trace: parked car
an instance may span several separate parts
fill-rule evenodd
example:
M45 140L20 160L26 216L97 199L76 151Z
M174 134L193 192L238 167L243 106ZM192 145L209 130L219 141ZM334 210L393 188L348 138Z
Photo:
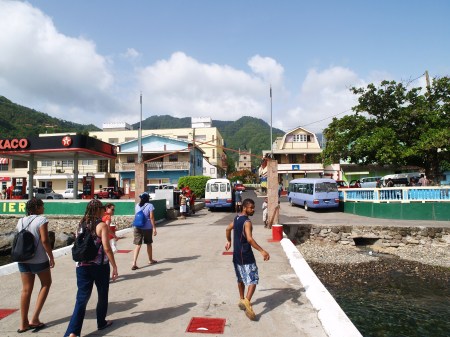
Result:
M360 183L362 188L376 188L377 180L381 179L383 177L379 176L375 176L371 177L363 177L360 179Z
M338 188L349 188L348 182L347 182L343 180L336 180L336 181Z
M63 199L63 195L59 193L55 193L52 189L47 187L48 188L34 188L33 191L34 197L38 199Z
M74 189L72 188L68 188L70 189L66 189L62 194L64 199L73 199L73 195ZM82 191L78 191L77 199L81 199L82 197L83 192Z
M236 183L238 184L234 184L236 185L234 186L237 191L245 191L246 189L244 185L240 183Z
M104 187L98 191L97 190L94 194L94 198L99 199L119 199L123 194L123 193L122 189L113 187Z

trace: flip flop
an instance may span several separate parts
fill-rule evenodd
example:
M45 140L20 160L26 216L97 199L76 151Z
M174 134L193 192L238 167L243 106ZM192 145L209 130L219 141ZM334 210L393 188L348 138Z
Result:
M140 268L137 266L132 266L131 270L136 270Z
M26 332L35 328L35 327L30 326L24 329L19 329L18 328L17 333L22 333Z
M31 331L34 333L39 331L45 328L46 328L46 324L45 323L41 323L37 325L30 325L30 328L34 330Z
M102 327L97 329L100 330L98 331L105 329L109 327L113 324L113 321L107 321L105 325Z
M158 263L158 261L154 260L153 260L149 262L149 265L152 265Z

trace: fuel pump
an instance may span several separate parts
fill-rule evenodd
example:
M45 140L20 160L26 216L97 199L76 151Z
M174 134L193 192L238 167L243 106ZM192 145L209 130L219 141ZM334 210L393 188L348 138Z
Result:
M92 199L94 196L94 186L95 177L93 176L84 176L83 179L83 190L82 199Z
M11 199L22 199L23 197L27 192L26 193L27 182L26 178L12 178L12 182L11 189L12 187L11 194Z

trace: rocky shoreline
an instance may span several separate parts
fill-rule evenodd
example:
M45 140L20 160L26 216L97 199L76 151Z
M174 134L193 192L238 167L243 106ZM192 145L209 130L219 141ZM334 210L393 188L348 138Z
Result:
M377 261L383 258L388 258L419 262L426 265L442 267L450 269L450 250L447 244L412 245L408 245L395 248L393 247L367 246L362 247L351 245L344 245L337 243L313 240L309 240L301 244L298 244L297 247L307 262L310 263L334 264L338 265L347 264L356 264Z

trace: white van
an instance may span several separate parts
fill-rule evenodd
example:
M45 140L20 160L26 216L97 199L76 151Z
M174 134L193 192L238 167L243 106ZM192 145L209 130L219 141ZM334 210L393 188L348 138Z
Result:
M210 210L221 208L233 209L233 195L231 184L228 179L220 178L215 179L209 179L206 184L205 191L205 206Z
M158 189L163 189L169 184L147 184L147 187L146 191L149 195L151 200L152 199L155 199L155 191Z

